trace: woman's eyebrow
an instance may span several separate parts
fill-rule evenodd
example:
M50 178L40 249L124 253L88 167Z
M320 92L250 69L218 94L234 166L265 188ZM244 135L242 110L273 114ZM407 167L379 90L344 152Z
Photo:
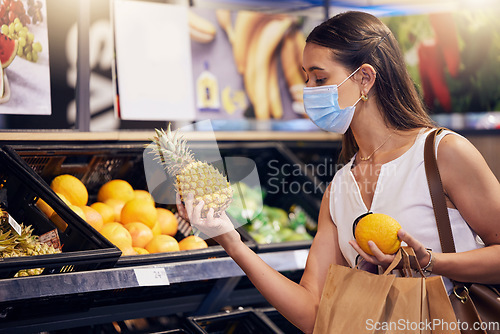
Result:
M316 70L323 70L325 69L317 66L312 66L308 68L309 72ZM301 68L305 71L306 71L304 67Z

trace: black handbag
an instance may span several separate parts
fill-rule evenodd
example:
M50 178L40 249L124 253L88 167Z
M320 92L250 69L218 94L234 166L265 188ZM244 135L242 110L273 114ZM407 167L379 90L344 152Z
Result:
M494 285L474 283L466 283L453 281L453 292L449 297L455 312L458 321L462 323L460 327L462 333L465 334L481 333L486 334L500 334L500 285ZM444 128L439 128L429 134L425 142L424 153L425 168L438 229L442 250L445 253L452 253L456 252L445 197L434 151L435 145L435 138Z

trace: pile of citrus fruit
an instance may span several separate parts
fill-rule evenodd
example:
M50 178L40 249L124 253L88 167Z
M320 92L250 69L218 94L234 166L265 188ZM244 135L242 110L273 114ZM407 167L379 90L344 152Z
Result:
M77 178L68 174L56 176L51 182L50 187L64 202L90 225L120 249L123 255L131 255L155 253L204 248L208 247L204 240L194 235L186 237L178 242L175 237L178 227L178 222L176 217L169 209L157 207L153 197L145 190L134 189L126 180L116 179L107 182L100 187L97 196L97 201L89 205L89 196L86 186ZM37 205L51 220L58 227L65 228L66 224L50 206L39 198Z

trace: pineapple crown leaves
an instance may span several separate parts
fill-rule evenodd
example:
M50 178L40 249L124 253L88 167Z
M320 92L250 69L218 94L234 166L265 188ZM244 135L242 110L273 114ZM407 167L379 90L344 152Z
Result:
M170 174L175 175L185 166L194 160L193 153L188 149L187 142L177 129L172 132L170 122L166 132L162 129L155 129L156 135L152 141L156 144L153 153L156 155L155 160L160 160Z

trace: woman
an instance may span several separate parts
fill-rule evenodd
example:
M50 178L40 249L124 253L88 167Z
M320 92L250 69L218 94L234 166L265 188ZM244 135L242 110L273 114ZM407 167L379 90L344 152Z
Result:
M180 210L189 217L193 225L208 235L218 235L214 238L238 264L261 293L276 309L305 333L312 332L323 286L330 263L354 266L359 255L370 263L386 268L395 255L385 255L370 241L374 257L364 253L353 239L352 224L356 217L368 211L384 213L394 217L403 227L398 234L399 238L414 248L419 264L436 274L459 281L500 284L500 185L480 154L465 138L447 132L439 137L437 148L439 169L441 174L457 250L454 254L442 254L423 165L423 143L433 124L424 109L407 71L396 40L387 27L372 15L360 12L347 12L333 17L315 28L308 37L304 51L303 68L307 75L307 86L304 90L304 102L306 110L312 121L323 129L344 134L341 156L348 162L335 176L323 197L318 222L318 230L311 247L303 276L299 284L292 282L268 266L241 241L226 215L214 219L212 211L206 220L199 219L202 202L194 207L191 197ZM477 233L484 245L476 237Z

